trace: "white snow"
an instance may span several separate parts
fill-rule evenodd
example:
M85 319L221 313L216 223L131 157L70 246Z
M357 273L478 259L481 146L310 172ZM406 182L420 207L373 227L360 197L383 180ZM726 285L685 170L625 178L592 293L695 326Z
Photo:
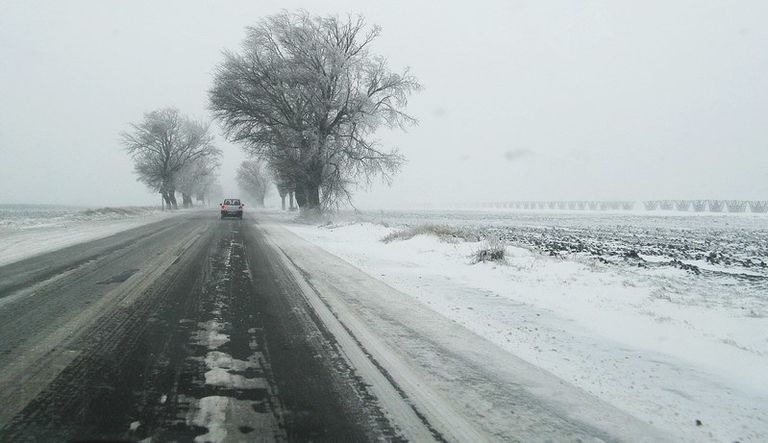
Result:
M53 219L18 220L0 219L0 266L44 253L60 249L77 244L110 236L116 233L168 218L186 211L170 211L164 212L147 210L141 211L135 210L127 212L116 208L106 208L112 211L96 212L90 215L80 212L63 217L57 217Z
M265 442L283 440L277 437L280 432L271 413L261 413L254 411L252 400L241 400L229 397L216 395L204 397L194 402L187 415L186 420L188 424L207 428L207 433L195 437L195 442L254 441L261 441ZM240 428L244 426L257 430L252 434L244 433ZM273 432L263 432L269 429Z
M224 440L228 434L226 425L227 417L227 410L233 407L232 403L236 400L228 397L216 396L209 396L200 399L194 414L188 417L188 423L207 428L208 432L195 438L196 442L219 442Z
M237 389L267 389L267 384L264 378L255 377L251 378L238 374L249 369L259 368L257 355L251 356L251 361L247 361L236 359L225 353L217 351L212 351L206 355L205 362L209 370L204 374L205 378L205 383L208 385Z
M187 415L187 423L206 428L207 432L194 438L198 442L249 441L275 441L280 434L279 426L272 412L258 412L253 408L254 402L223 395L212 395L197 399L189 399L190 409ZM217 350L230 341L229 335L222 332L230 325L218 318L207 321L198 323L198 328L192 335L192 341L209 349L203 361L207 369L204 375L206 385L227 390L251 390L256 389L268 391L269 387L264 377L247 377L241 374L250 369L261 369L260 361L264 357L256 351L245 360L233 358L230 354ZM212 313L219 316L221 306L217 306ZM258 434L248 435L255 430L259 430ZM221 305L219 299L216 304Z
M205 346L209 349L214 350L225 344L230 340L228 335L221 332L224 326L219 320L214 319L204 322L200 322L198 325L199 329L194 333L192 338L195 343L200 345Z
M551 257L523 248L507 247L507 264L470 264L469 256L482 245L478 243L447 243L425 236L384 244L379 240L394 229L370 222L322 228L295 224L285 225L289 230L318 245L450 319L533 364L543 368L619 408L674 435L680 441L759 441L768 434L768 317L748 314L735 303L709 303L705 293L693 295L688 293L697 289L678 284L686 270L661 268L627 270L606 266L581 256ZM768 304L764 297L751 302ZM757 307L757 312L765 312L765 305Z

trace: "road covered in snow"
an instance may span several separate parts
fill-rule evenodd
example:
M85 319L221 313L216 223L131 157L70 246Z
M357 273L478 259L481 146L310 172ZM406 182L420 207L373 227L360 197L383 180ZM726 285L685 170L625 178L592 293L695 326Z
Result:
M244 220L219 220L215 210L189 211L92 240L0 265L0 441L83 439L233 441L335 440L484 441L666 441L681 433L630 409L615 406L607 397L532 361L522 347L508 345L454 312L489 312L482 303L505 299L466 285L446 282L435 288L436 275L419 264L426 251L416 243L403 242L411 251L386 257L378 236L394 229L371 224L332 229L292 223L289 216L272 213L249 213ZM521 330L535 327L536 307L515 300L490 305ZM493 273L493 267L450 262L448 256L440 265L463 282L460 271ZM386 280L389 271L402 277L409 267L425 284L423 292ZM714 430L704 414L704 424L690 431L690 440ZM350 251L371 253L370 263L356 262ZM438 297L452 297L464 304L449 308ZM756 425L748 422L743 441L748 441ZM490 329L498 326L494 319L482 317ZM333 243L353 244L346 253ZM564 324L562 337L576 329ZM444 243L430 245L436 252Z
M768 433L768 284L768 217L758 215L660 216L650 217L640 214L431 211L344 214L323 225L287 224L290 231L330 252L409 297L408 303L436 312L510 354L671 435L675 441L763 441ZM492 236L507 244L505 262L473 264L473 258ZM491 400L489 407L495 411L499 405Z

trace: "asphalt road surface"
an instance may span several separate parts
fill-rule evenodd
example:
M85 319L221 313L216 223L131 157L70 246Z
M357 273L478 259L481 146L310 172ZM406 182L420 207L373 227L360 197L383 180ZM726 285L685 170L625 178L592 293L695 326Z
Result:
M305 241L263 214L248 214L245 219L220 220L215 210L180 214L158 222L0 267L0 441L511 441L662 441L666 438L655 429L505 351L320 248Z
M153 441L185 440L344 440L357 441L400 438L359 376L349 366L335 342L295 287L296 283L265 243L262 231L251 220L219 220L216 214L202 212L189 216L181 216L0 267L0 410L0 441L124 440L135 441L151 437Z

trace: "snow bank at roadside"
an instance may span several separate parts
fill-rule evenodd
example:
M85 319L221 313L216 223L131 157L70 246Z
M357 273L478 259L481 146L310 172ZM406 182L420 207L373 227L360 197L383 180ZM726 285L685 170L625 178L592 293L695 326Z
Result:
M77 223L110 220L119 220L140 217L161 213L161 208L147 206L109 207L85 209L68 207L25 205L3 205L0 209L0 233L12 230L21 230L40 229L56 227L65 227Z
M33 220L29 218L13 223L8 223L0 227L0 266L34 256L46 252L52 251L76 244L109 236L113 234L174 216L183 211L163 212L157 208L139 207L125 207L123 208L106 208L78 211L43 220Z
M505 349L632 414L687 441L758 441L768 435L768 360L768 317L756 316L732 306L720 304L710 305L695 297L696 303L677 303L672 301L685 296L676 285L664 284L669 273L686 273L681 269L652 269L630 272L581 257L550 257L525 248L507 247L507 264L484 263L472 265L470 256L482 246L482 242L446 242L424 234L405 241L380 242L395 229L368 223L321 227L291 224L285 227L338 256Z

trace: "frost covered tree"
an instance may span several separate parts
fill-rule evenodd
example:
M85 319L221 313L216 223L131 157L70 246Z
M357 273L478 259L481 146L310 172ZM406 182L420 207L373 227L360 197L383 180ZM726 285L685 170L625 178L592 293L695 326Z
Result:
M768 201L750 201L749 204L750 210L754 213L763 213L768 212Z
M653 201L644 201L643 204L645 209L649 211L654 210L655 210L659 207L660 203L659 201L655 201L651 200Z
M722 212L725 206L725 201L719 200L709 200L708 203L709 208L710 212Z
M380 34L380 27L369 27L362 17L313 16L305 12L284 12L266 18L248 30L240 53L225 52L223 63L218 67L210 94L211 108L224 127L229 139L242 143L245 150L291 178L295 188L297 201L302 209L322 210L349 199L352 188L361 181L368 183L378 175L388 182L399 169L404 159L396 150L383 148L373 136L382 126L404 128L416 121L404 111L409 95L419 89L419 83L406 69L398 74L390 70L386 58L371 53L370 46Z
M201 157L185 165L176 175L174 181L176 189L182 194L182 203L185 208L193 206L193 197L197 196L197 200L204 200L208 190L216 178L214 173L219 166L218 155L214 156Z
M695 212L702 212L706 210L707 206L707 201L705 200L695 200L691 203Z
M748 201L730 200L726 202L726 206L729 212L735 213L738 212L744 212L748 205Z
M184 116L176 108L165 108L145 113L142 121L130 124L130 131L121 132L121 140L126 150L134 161L137 179L151 189L160 193L168 206L174 209L178 207L175 195L180 174L185 167L197 163L216 162L222 152L213 145L213 137L210 133L208 124L192 120Z
M241 163L237 173L237 181L241 190L253 198L256 206L260 207L264 207L264 199L270 185L269 174L265 166L259 160L246 160Z

